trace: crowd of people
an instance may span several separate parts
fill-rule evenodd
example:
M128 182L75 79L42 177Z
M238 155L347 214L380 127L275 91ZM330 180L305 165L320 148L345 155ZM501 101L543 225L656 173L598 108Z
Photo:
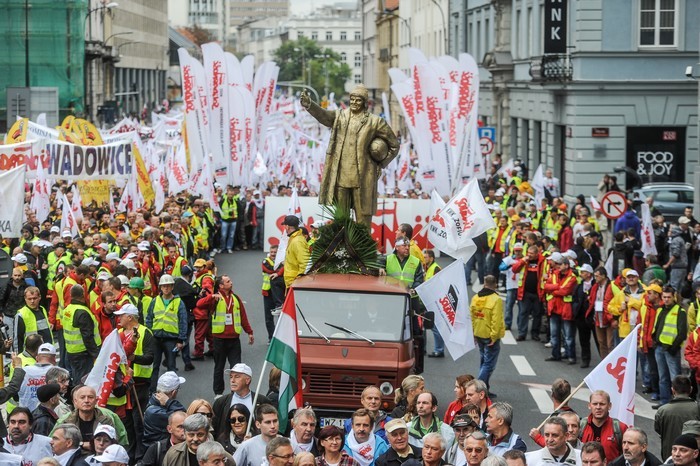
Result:
M635 466L659 462L647 449L647 433L609 418L610 398L604 391L591 395L589 415L580 417L564 404L569 384L558 380L553 388L554 415L528 436L542 449L529 451L522 437L512 431L513 409L506 401L492 402L491 380L506 330L514 331L517 340L543 341L552 353L546 360L589 366L593 357L591 339L602 359L638 325L643 391L659 402L656 429L662 439L661 457L683 466L697 459L700 416L682 404L694 402L700 358L696 314L700 301L698 262L700 228L690 208L672 225L651 206L657 255L641 255L639 205L631 202L624 218L613 225L581 197L575 205L566 205L550 169L545 172L546 197L537 206L524 165L503 176L497 160L482 189L498 226L475 240L478 250L466 266L467 281L483 285L469 305L480 357L479 374L457 376L454 400L441 420L437 417L438 401L422 379L423 356L444 357L444 343L435 328L433 351L425 350L425 332L413 324L417 351L416 374L408 377L397 391L394 412L380 410L381 391L367 386L353 415L341 426L321 425L312 408L296 410L287 433L280 431L277 401L280 371L272 369L268 396L251 391L252 371L242 360L242 336L255 343L243 300L234 293L232 278L216 269L215 256L243 249L263 249L264 197L292 194L287 186L248 188L216 185L219 212L196 196L169 197L162 212L142 210L117 213L93 204L83 206L78 235L60 228L63 207L54 203L48 219L40 219L28 208L21 237L1 242L14 266L0 301L5 345L15 353L6 388L0 389L0 401L7 401L7 426L0 420L4 457L12 464L76 466L102 463L168 466L275 465L361 466L413 464L469 466L614 463ZM296 216L286 216L282 223L289 238L284 262L276 263L277 247L272 247L261 263L263 304L268 343L274 331L274 309L281 306L288 286L305 271L319 225L302 228ZM403 282L410 291L440 272L433 250L417 247L411 225L402 223L396 233L395 250L386 256L382 272ZM97 404L106 395L85 384L104 341L116 331L130 362L117 370L104 408ZM187 408L177 399L180 386L187 381L176 372L179 356L185 372L196 370L195 362L213 357L212 400L196 399ZM608 176L600 185L601 194L616 187ZM70 187L58 184L55 189L72 202ZM684 360L692 371L691 378L681 374Z

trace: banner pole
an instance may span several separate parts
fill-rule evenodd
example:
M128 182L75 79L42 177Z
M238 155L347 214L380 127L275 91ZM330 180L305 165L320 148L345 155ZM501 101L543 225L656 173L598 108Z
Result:
M584 379L570 394L559 406L563 406L567 404L580 389L584 386L585 382L585 380ZM541 429L546 422L552 416L551 414L545 418L537 428L538 432Z

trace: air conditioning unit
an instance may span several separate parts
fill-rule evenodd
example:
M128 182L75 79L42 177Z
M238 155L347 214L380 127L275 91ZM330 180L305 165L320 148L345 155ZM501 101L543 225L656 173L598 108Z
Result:
M390 56L389 49L387 48L382 48L380 49L379 60L383 62L388 61L390 60Z

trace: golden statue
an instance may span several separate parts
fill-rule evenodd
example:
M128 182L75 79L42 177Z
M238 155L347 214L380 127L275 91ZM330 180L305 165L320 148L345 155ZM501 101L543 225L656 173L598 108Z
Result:
M371 228L371 219L377 209L377 182L382 168L386 167L397 155L399 148L399 142L390 126L381 118L368 112L368 91L363 85L359 85L351 92L349 110L326 111L313 101L306 91L302 92L299 103L323 125L331 128L331 135L327 151L327 156L319 196L319 203L325 205L337 204L354 209L356 220L365 224Z

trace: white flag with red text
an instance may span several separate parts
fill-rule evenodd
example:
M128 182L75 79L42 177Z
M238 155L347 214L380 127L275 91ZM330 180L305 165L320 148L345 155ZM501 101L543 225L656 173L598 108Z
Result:
M73 213L71 205L66 196L62 193L62 203L61 210L62 208L61 224L60 228L62 232L68 230L69 230L74 238L79 235L79 230L78 225Z
M119 365L129 363L119 335L118 330L115 329L107 336L103 342L98 356L95 361L94 366L84 384L94 388L97 394L97 404L102 407L105 407L110 394L112 391L116 372L120 370Z
M649 205L645 202L641 204L642 217L641 226L641 249L645 257L651 254L656 255L657 251L655 244L655 239L650 209Z
M584 380L591 391L603 390L610 395L612 406L609 417L615 418L628 425L634 425L635 390L637 359L637 336L640 325L637 325L631 333L602 361L594 368Z
M455 360L475 348L467 288L466 276L464 272L464 264L461 260L457 260L436 274L431 279L416 287L416 291L426 307L427 311L431 311L435 313L434 323L443 339L446 347L453 359Z
M472 239L484 232L496 227L495 223L488 209L475 178L468 183L450 201L432 215L428 228L428 237L430 242L440 250L454 257L458 257L465 261L469 259L476 249Z

